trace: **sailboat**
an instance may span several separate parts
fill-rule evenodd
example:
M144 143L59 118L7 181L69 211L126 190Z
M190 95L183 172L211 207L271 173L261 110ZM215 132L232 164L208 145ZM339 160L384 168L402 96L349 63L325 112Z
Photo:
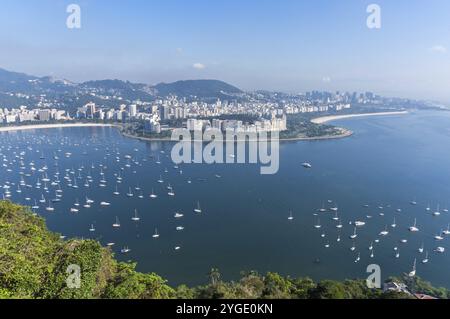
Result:
M422 241L422 244L420 248L419 247L418 252L422 254L424 251L424 244Z
M360 258L360 253L358 253L358 255L355 261L355 263L358 263L360 261L361 257Z
M446 235L450 235L450 224L449 224L446 230L443 231L443 234Z
M79 207L80 205L78 199L76 199L76 203L75 201L74 206Z
M91 224L91 226L89 230L91 232L95 232L95 229L93 224Z
M121 249L121 253L124 254L129 253L131 250L127 247L125 247Z
M368 251L372 251L373 249L373 242L371 242L371 243L368 249L370 250Z
M144 197L143 192L141 191L139 196L138 197L138 198L143 199Z
M419 230L417 227L417 219L414 220L414 225L410 227L409 226L409 231L412 232L418 232Z
M338 221L339 220L339 216L337 214L337 210L336 213L334 215L333 220Z
M319 229L321 228L320 220L319 218L316 225L314 225L314 228Z
M340 219L338 219L338 224L337 222L336 228L340 229L344 227L343 226L342 223Z
M374 258L374 249L371 250L370 258Z
M172 197L175 196L175 191L174 193L173 186L172 188L169 184L169 188L168 195Z
M422 263L425 264L429 262L428 253L428 252L427 250L425 258L422 260Z
M355 251L356 249L355 241L353 241L353 243L350 249L351 251Z
M157 198L157 195L155 194L153 188L152 191L150 195L150 198L154 199Z
M397 260L400 256L400 253L398 248L396 247L398 249L394 250L396 251L395 258L397 258Z
M120 194L118 190L118 187L116 184L115 191L112 193L117 196L117 195L121 195Z
M437 241L442 241L444 238L441 236L442 230L438 235L434 236L434 239Z
M202 213L202 209L201 209L199 201L197 202L197 206L194 210L195 213Z
M159 233L158 235L158 231L159 230L155 229L155 233L151 236L155 239L156 239L160 237Z
M354 232L350 237L351 239L355 239L357 236L357 234L356 227L354 228Z
M115 228L119 228L121 226L119 221L118 217L116 217L116 221L115 222L112 226Z
M433 216L439 216L441 214L440 211L440 206L438 203L437 208L437 209L434 213L433 211Z
M34 210L39 209L39 207L36 200L34 200L35 203L33 207L32 205L32 209L36 209Z
M409 272L408 276L411 277L415 277L416 275L416 267L417 259L414 260L413 270L410 272Z
M396 219L394 216L394 220L392 224L391 225L392 228L396 228L397 224L396 223Z
M132 221L140 221L140 217L139 219L137 211L135 208L135 213L133 217L132 216Z
M389 233L387 229L387 226L384 231L383 229L382 233L381 231L379 235L382 236L387 236Z
M125 195L128 197L133 197L134 195L132 192L131 187L129 187L129 192Z
M54 210L54 209L51 204L51 201L48 202L49 206L47 208L46 206L46 211L53 212Z
M292 211L290 211L290 217L289 215L288 220L293 220L294 218L292 214Z
M182 218L184 215L181 213L177 213L179 212L175 213L174 217L177 218Z

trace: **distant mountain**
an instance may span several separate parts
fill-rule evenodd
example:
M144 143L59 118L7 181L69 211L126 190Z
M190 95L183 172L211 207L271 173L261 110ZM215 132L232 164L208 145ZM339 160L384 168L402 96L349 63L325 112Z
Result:
M172 83L161 83L154 86L157 95L160 96L176 95L182 97L194 97L206 99L228 98L231 96L244 93L240 89L224 82L216 80L187 80L185 81L179 81Z
M28 75L23 73L13 72L2 69L0 69L0 92L5 92L29 94L56 93L67 93L73 89L73 83L65 80L59 80L49 76L43 77L39 77Z
M106 105L112 106L137 100L151 101L158 97L162 98L173 95L190 99L196 98L206 100L229 99L239 99L244 94L240 89L224 82L216 80L193 80L179 81L172 83L161 83L153 86L114 79L97 80L84 82L80 84L47 76L39 77L0 69L0 107L24 105L35 106L40 96L44 94L48 97L61 102L60 106L71 109L81 106L80 104L90 100ZM34 98L25 97L30 96Z

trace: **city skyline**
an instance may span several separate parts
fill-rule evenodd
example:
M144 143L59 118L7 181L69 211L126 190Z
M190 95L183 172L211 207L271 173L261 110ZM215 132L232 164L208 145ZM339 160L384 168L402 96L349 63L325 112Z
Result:
M150 3L136 0L127 6L103 1L63 1L59 3L49 0L38 3L26 2L33 10L22 11L24 3L4 2L0 17L0 40L8 49L0 53L3 68L41 76L49 75L78 82L87 80L113 78L151 84L189 79L216 79L225 81L248 91L263 89L296 93L317 90L375 91L383 95L436 100L447 102L450 96L446 89L449 83L448 27L444 17L450 6L446 1L433 1L437 4L432 7L425 3L412 3L405 1L364 1L349 3L331 3L322 1L295 3L289 2L247 1L239 4L235 1L222 1L206 6L204 1L192 1L185 3L176 0ZM81 9L81 29L66 28L67 5L77 3ZM368 29L367 24L367 5L377 3L381 9L381 29Z

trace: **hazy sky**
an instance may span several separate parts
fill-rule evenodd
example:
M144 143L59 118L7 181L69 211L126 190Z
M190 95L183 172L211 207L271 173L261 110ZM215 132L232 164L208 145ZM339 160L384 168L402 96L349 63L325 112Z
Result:
M450 101L450 0L388 0L384 1L344 0L130 0L123 1L107 0L2 0L0 4L0 67L37 75L51 75L77 81L96 79L113 78L150 83L198 78L211 78L223 80L247 90L262 89L302 92L313 89L338 90L371 90L385 95L437 99L446 102ZM66 8L71 2L81 6L81 29L68 29ZM381 6L381 29L368 29L366 23L368 15L366 8L372 2Z

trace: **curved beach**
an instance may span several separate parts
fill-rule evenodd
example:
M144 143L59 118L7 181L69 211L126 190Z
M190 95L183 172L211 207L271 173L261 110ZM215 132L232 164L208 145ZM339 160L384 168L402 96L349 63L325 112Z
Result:
M12 126L8 126L0 127L0 132L19 131L25 130L46 129L62 128L81 127L117 127L117 125L112 124L90 123L63 123L59 124L40 124L32 125Z
M379 116L403 115L408 114L408 112L409 111L395 111L391 112L387 112L367 113L354 114L340 115L336 115L320 117L311 120L312 123L317 124L323 124L332 121L343 119L360 117Z

